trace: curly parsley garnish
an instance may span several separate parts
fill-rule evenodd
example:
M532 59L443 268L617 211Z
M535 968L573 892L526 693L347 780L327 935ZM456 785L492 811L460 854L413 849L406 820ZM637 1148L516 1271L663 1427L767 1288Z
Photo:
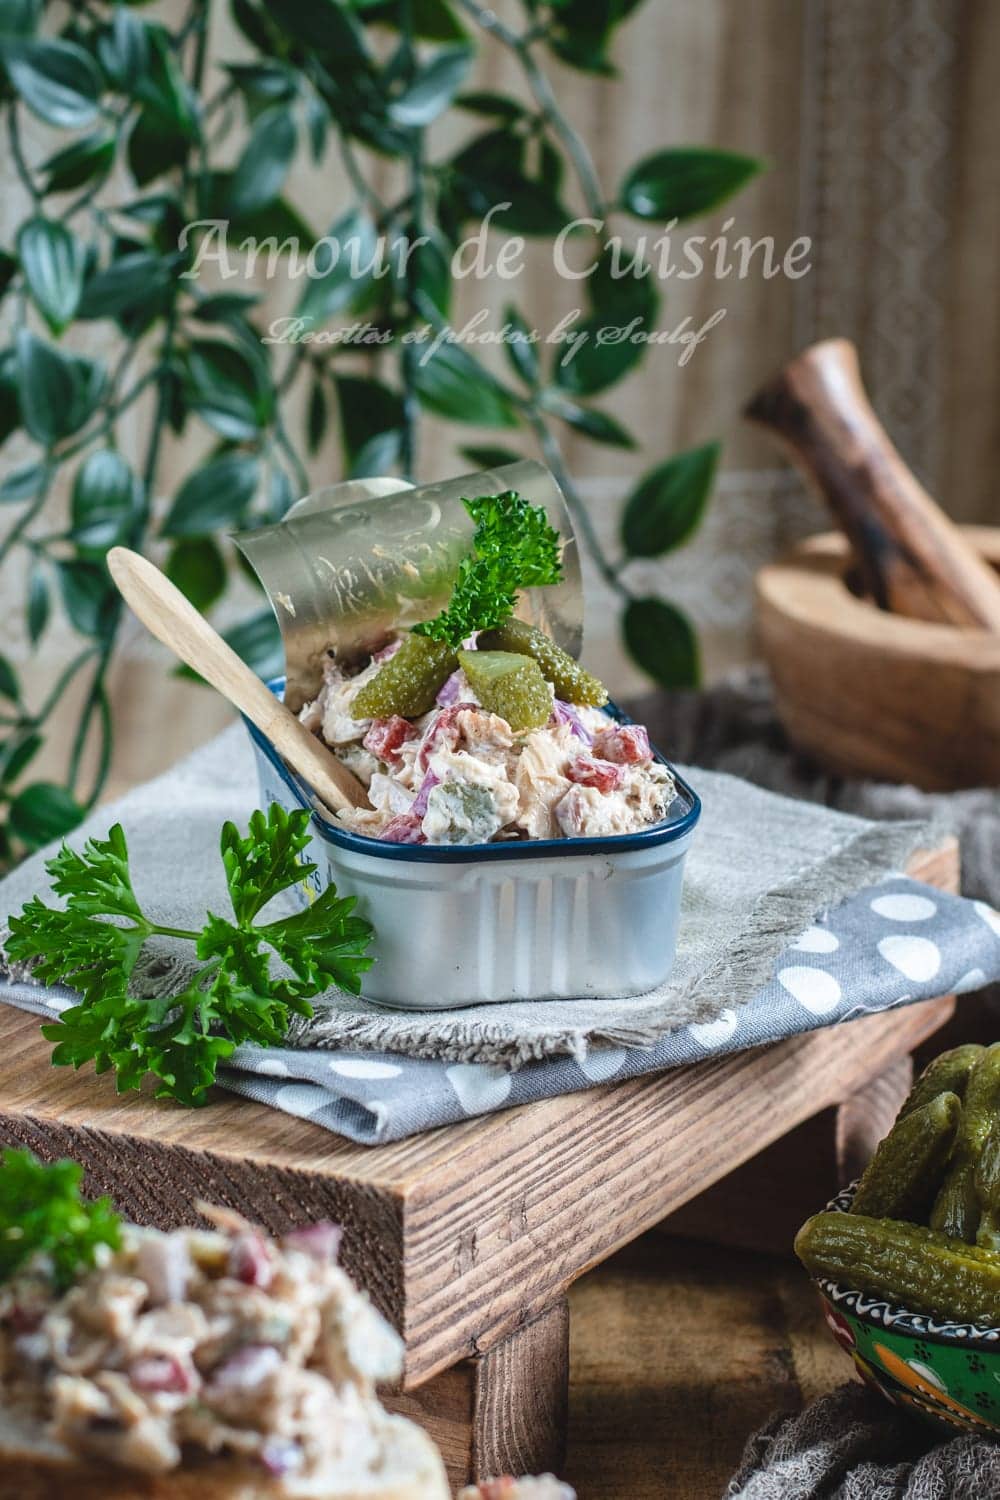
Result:
M65 1159L48 1166L38 1161L29 1150L4 1150L0 1172L0 1280L6 1280L36 1255L44 1255L51 1265L54 1279L60 1288L68 1287L82 1270L95 1264L97 1246L104 1244L113 1249L120 1245L120 1221L106 1196L87 1204L79 1195L82 1167Z
M455 648L476 631L497 628L512 615L520 589L551 585L562 581L562 567L559 534L549 523L544 507L533 507L515 490L497 495L466 499L462 503L476 524L471 553L462 560L448 607L433 619L413 626L414 632L439 640Z
M352 914L356 898L340 898L332 884L304 911L261 924L255 919L275 896L302 881L317 868L299 858L308 841L309 813L272 804L268 813L254 812L245 838L231 822L222 827L221 847L234 921L209 913L200 933L161 926L145 916L132 889L124 831L116 824L104 840L90 839L80 854L65 846L46 865L55 893L66 898L65 911L48 907L36 896L10 921L7 955L32 963L34 975L44 982L68 982L81 992L81 1000L41 1031L54 1044L52 1063L77 1067L92 1060L98 1073L114 1069L119 1092L138 1088L147 1073L158 1078L157 1097L172 1097L187 1105L203 1105L217 1068L241 1042L275 1045L284 1039L291 1014L312 1015L308 1000L332 984L358 994L361 975L374 961L365 953L374 931L368 922ZM145 941L155 935L191 940L203 965L179 994L144 999L129 992L130 979ZM278 978L270 971L272 953L291 971Z

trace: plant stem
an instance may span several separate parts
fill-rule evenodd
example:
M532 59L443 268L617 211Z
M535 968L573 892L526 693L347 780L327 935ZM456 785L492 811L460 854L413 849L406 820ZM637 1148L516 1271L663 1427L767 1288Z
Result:
M563 493L569 510L586 548L605 583L626 601L632 598L631 592L620 576L617 570L607 559L587 508L564 462L558 441L537 409L531 408L528 419L539 442L544 458Z
M16 104L12 102L8 109L8 134L12 157L18 177L30 196L36 208L40 203L42 196L33 178L23 154L18 115Z
M531 49L539 35L537 29L519 34L499 20L493 11L473 0L459 0L459 4L483 29L497 38L517 56L542 116L560 139L574 167L590 216L603 220L605 209L602 191L593 161L584 140L572 125L561 109L548 77L539 66Z
M45 476L38 493L24 510L0 544L0 567L13 548L23 537L27 529L45 505L51 485L53 469L47 458Z

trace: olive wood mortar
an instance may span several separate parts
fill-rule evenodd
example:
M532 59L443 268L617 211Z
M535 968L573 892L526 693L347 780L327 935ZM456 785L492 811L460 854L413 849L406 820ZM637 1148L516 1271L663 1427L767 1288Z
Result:
M777 712L793 743L839 774L911 783L928 791L978 786L1000 786L1000 635L987 629L963 629L889 613L852 594L844 580L852 554L848 540L830 532L808 539L783 559L762 569L756 579L756 606L759 641L773 679ZM964 527L961 534L995 573L1000 571L1000 529Z

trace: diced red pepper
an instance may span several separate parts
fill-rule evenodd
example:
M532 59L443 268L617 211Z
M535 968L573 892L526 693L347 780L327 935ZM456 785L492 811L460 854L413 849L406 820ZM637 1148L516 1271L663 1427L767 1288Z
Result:
M595 788L602 793L613 791L621 785L623 776L620 766L606 760L597 759L592 756L580 755L570 763L566 771L567 778L574 783Z
M373 719L362 742L364 747L381 760L389 764L398 764L400 759L398 752L401 745L408 740L416 737L417 731L409 721L400 715L393 715L389 717Z
M642 725L616 725L597 732L594 742L595 754L605 760L621 764L648 764L653 757L647 730Z
M382 841L406 844L418 844L426 842L421 825L422 819L410 811L396 816L386 825L380 836Z

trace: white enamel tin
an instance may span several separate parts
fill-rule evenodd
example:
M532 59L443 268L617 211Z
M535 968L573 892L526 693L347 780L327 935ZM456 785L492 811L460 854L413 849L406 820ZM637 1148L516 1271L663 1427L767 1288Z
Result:
M638 833L614 838L510 842L460 847L385 843L341 830L317 812L308 792L257 730L247 725L256 756L262 803L314 809L309 857L318 867L310 881L317 892L333 880L341 893L357 895L359 913L373 923L375 963L362 982L366 999L405 1009L440 1009L494 1001L612 996L643 993L662 983L670 974L676 946L684 861L701 808L697 795L678 777L678 794L667 820ZM305 885L298 890L303 905L312 898Z

